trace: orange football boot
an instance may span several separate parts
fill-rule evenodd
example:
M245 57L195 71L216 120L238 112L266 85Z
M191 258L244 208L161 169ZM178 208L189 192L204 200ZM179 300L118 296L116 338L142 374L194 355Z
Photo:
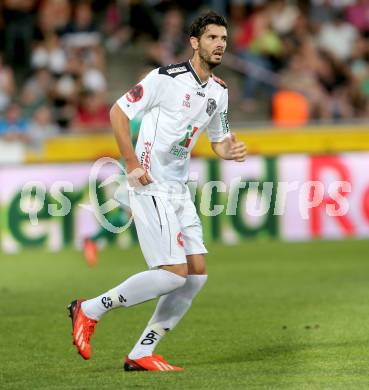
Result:
M97 322L97 321L89 318L84 314L81 308L81 304L84 300L74 300L69 304L67 308L69 312L69 316L72 321L72 335L79 354L86 360L91 359L91 353L90 340L94 332Z
M92 267L96 265L98 260L98 247L95 241L94 241L90 239L86 239L84 242L84 256L88 265Z
M183 368L171 365L160 355L153 354L152 356L148 356L133 360L129 359L126 355L124 366L124 371L183 371Z

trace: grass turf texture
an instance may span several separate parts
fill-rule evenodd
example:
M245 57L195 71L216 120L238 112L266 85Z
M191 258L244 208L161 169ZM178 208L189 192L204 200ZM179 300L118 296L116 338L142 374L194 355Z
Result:
M81 253L69 250L54 254L30 250L18 255L0 257L0 326L1 332L0 389L133 389L138 388L161 389L263 389L337 389L368 388L369 293L369 241L345 241L296 244L255 242L233 247L211 245L208 260L209 281L190 311L173 333L168 334L157 349L171 362L184 367L184 373L126 373L122 371L122 359L137 339L154 308L154 302L111 312L98 325L92 342L94 355L90 361L83 361L71 344L71 325L64 306L73 298L83 296L90 297L109 289L130 275L145 268L139 248L122 251L116 248L110 248L102 252L100 265L92 270L85 266Z

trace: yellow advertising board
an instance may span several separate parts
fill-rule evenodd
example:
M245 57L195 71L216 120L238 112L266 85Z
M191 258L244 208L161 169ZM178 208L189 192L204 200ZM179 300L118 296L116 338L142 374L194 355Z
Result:
M243 140L246 144L250 155L257 155L272 156L291 153L326 154L353 151L369 151L369 125L357 127L313 127L296 130L264 129L253 130L235 129L234 131L238 139ZM53 138L47 141L40 153L27 152L26 162L32 163L39 162L91 161L103 156L119 158L119 153L112 133L97 135L73 135ZM193 156L210 157L214 156L206 134L202 134L199 139L193 151Z

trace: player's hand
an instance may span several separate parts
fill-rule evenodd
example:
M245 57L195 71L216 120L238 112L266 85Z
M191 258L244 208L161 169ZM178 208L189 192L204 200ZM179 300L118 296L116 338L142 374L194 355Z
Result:
M231 142L230 155L232 160L239 162L243 162L246 160L247 152L246 146L244 142L240 141L237 141L235 135L231 133Z
M129 182L130 186L135 187L145 186L153 182L153 181L149 175L144 168L140 165L138 161L133 161L135 162L126 162L126 166L128 182Z

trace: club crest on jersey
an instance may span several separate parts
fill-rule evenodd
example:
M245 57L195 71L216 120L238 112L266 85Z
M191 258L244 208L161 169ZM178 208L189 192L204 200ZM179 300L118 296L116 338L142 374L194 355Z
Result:
M137 84L137 85L131 88L127 93L126 97L129 102L134 103L140 101L143 96L144 90L142 85L141 84Z
M185 96L183 102L183 106L187 108L190 108L190 96L191 98L190 94L185 94Z
M216 101L212 98L209 98L207 103L207 107L206 111L209 116L211 116L215 111L217 107Z

